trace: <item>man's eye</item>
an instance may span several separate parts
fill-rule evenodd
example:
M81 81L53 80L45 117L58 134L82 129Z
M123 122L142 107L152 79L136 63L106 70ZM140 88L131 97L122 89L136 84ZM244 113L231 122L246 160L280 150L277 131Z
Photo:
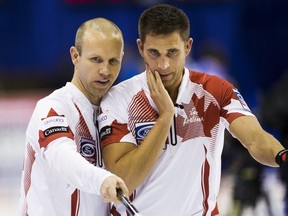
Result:
M90 59L93 60L91 61L98 63L102 63L103 61L104 60L98 57L94 57Z
M109 59L109 64L114 65L118 64L118 60L116 59L111 59L110 61Z
M149 50L149 52L152 57L156 57L159 56L159 52L155 50Z
M166 54L170 57L177 55L178 51L179 50L169 50L168 54Z

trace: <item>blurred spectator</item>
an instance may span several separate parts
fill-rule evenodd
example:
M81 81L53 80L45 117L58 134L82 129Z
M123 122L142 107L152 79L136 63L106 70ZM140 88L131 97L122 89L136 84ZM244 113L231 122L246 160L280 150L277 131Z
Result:
M223 171L231 175L232 174L234 179L233 196L233 206L231 214L233 216L242 216L245 209L250 209L254 213L257 202L260 200L259 199L266 196L262 189L262 177L263 169L262 165L256 162L250 155L242 146L240 142L232 137L229 133L226 133L225 144L223 152L223 156L225 154L226 164L230 164ZM270 212L270 205L267 198L266 201L268 211Z
M231 82L235 85L235 81L231 76L228 71L229 65L229 55L227 50L224 44L220 43L220 41L209 40L205 40L197 47L196 47L192 50L193 54L193 58L189 58L190 62L188 62L189 66L190 67L196 70L221 77Z

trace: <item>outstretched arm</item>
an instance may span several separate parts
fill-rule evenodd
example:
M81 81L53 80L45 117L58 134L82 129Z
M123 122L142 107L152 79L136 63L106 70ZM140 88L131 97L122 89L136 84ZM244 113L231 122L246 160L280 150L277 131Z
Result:
M70 139L66 138L60 138L52 142L51 142L44 152L44 158L46 161L48 166L57 173L70 184L84 192L92 193L97 194L102 196L103 201L108 202L121 202L117 197L116 190L118 188L122 190L124 195L128 195L128 190L123 180L117 176L106 170L102 168L95 166L89 162L84 158L76 151L74 141Z
M262 164L274 167L277 167L278 165L275 160L276 155L284 148L277 139L263 129L257 119L257 118L249 116L243 116L236 119L231 123L230 128L231 133L246 147L252 157L256 160Z

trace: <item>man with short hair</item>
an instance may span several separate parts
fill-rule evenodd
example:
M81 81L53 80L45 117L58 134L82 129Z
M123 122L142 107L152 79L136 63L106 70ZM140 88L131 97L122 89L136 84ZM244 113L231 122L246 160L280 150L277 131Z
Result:
M110 170L123 178L129 189L134 204L143 215L152 216L207 216L219 214L217 203L221 174L221 156L223 148L224 134L225 129L229 130L243 145L258 162L271 166L287 165L287 150L272 136L264 131L239 92L232 84L221 78L186 68L185 61L191 50L193 40L190 36L190 24L187 16L182 10L170 5L164 4L154 6L146 10L141 14L138 27L139 35L137 43L140 54L144 59L146 66L146 71L111 88L101 102L99 120L101 143L105 165ZM124 205L115 205L112 209L113 216L126 215Z
M98 107L103 96L113 84L119 73L124 52L123 35L119 28L109 20L102 18L96 18L87 21L80 26L76 34L75 45L70 48L71 59L74 65L74 74L71 82L67 82L65 86L55 91L46 97L38 101L28 126L26 134L26 145L25 158L21 186L21 215L38 216L90 215L105 216L109 215L109 204L103 202L119 202L116 193L117 188L128 194L127 188L123 180L104 169L99 141L96 117Z

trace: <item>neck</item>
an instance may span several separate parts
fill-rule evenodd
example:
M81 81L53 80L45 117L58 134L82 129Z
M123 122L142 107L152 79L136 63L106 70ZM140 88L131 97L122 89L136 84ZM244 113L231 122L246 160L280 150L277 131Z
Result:
M178 86L173 86L173 88L166 88L167 91L173 103L177 103L176 102L178 95L180 84L176 85Z

